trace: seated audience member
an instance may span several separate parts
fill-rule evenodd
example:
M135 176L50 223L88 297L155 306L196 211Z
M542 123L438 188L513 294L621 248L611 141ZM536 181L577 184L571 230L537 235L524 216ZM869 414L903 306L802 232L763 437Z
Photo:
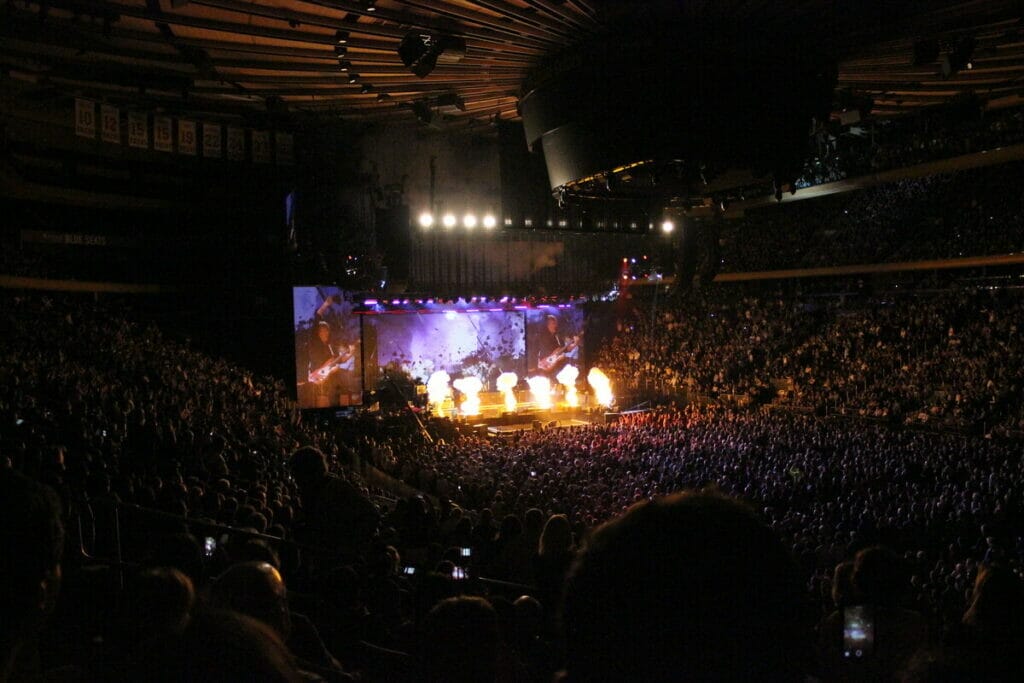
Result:
M215 580L211 588L211 601L218 608L231 609L251 617L270 627L298 659L297 663L300 669L314 671L333 680L348 680L339 662L328 652L314 626L308 619L289 610L286 587L279 572L269 564L261 562L244 562L232 566Z
M843 656L844 609L840 608L827 617L819 627L819 651L823 658L823 670L826 680L851 681L892 681L906 667L913 654L928 643L927 621L918 613L901 607L900 603L910 586L898 556L886 547L874 546L859 551L854 560L851 580L853 595L848 597L845 607L866 606L873 622L873 642L870 652L855 661Z
M196 614L180 637L167 642L165 647L156 649L151 653L149 673L150 680L160 683L192 683L196 681L215 681L219 683L247 683L255 681L266 683L298 683L311 680L309 676L303 676L294 665L289 651L269 626L253 618L227 610L203 610Z
M497 613L484 598L461 596L442 600L430 611L423 623L422 662L422 680L426 683L493 683L496 679L499 645L499 633Z
M379 514L373 504L353 486L344 480L329 473L326 458L322 452L312 447L303 447L293 453L290 462L292 472L299 489L305 527L310 542L341 550L352 550L369 541L377 530Z
M61 563L64 541L64 533L59 502L53 490L9 469L1 469L0 474L0 682L30 677L38 672L38 662L34 652L29 652L29 645L38 634L55 605L61 583Z
M566 590L564 621L566 652L565 681L580 683L592 681L802 681L806 666L804 627L807 616L793 562L777 537L745 505L717 493L701 492L680 494L635 504L626 514L596 529L571 571Z

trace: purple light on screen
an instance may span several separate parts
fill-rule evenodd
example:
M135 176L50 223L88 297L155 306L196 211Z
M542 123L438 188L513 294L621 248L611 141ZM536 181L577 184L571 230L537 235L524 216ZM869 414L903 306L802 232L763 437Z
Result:
M367 299L362 303L367 306L375 306L379 303L376 299Z

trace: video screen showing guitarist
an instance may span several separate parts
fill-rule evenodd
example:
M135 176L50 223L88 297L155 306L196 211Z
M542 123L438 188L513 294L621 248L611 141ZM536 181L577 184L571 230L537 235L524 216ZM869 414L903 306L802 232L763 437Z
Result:
M558 318L554 315L548 314L545 318L545 327L537 333L536 340L537 355L536 372L554 380L559 372L568 364L579 365L579 351L580 335L568 335L560 333Z
M361 402L362 386L358 318L351 313L352 305L341 292L325 287L303 287L292 290L295 302L297 395L301 408L320 408L353 405Z

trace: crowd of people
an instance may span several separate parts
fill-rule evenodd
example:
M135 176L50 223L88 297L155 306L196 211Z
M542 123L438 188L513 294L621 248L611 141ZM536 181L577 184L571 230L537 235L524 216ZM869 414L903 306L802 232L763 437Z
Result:
M367 412L347 420L315 419L297 411L284 386L170 340L153 327L129 322L121 306L87 299L5 293L0 372L0 462L4 489L3 610L13 616L1 641L5 679L198 680L477 680L548 681L559 669L566 680L673 680L670 672L689 667L695 680L937 680L935 672L984 672L984 680L1009 680L1022 629L1009 617L1021 608L1024 506L1019 441L894 428L889 423L805 414L781 406L667 405L604 424L493 439L444 419L419 423L406 412ZM905 422L920 419L905 403L954 384L938 414L972 417L998 403L1007 419L1019 419L1019 297L1009 288L910 293L904 301L849 296L811 306L788 295L739 287L727 293L690 293L703 306L626 320L610 350L620 366L654 374L667 366L702 388L720 383L773 394L773 374L793 367L791 400L812 406L840 394L845 405L898 404ZM843 639L845 608L871 606L877 643L864 661L847 661ZM841 380L858 369L868 379L846 396ZM24 601L25 582L44 588L39 601ZM893 395L874 395L887 379Z
M1018 252L1024 249L1024 234L1020 227L1024 209L1015 181L1021 171L1020 162L953 173L901 180L846 194L748 211L742 219L723 221L721 228L721 271L740 272L966 257Z
M978 278L898 278L876 288L862 281L829 281L831 291L782 283L773 287L714 284L656 308L653 304L636 305L633 315L620 322L620 332L595 360L625 391L720 398L727 396L743 402L776 402L817 411L884 420L890 423L1005 436L1020 431L1021 389L1024 384L1018 340L1024 305L1015 273Z

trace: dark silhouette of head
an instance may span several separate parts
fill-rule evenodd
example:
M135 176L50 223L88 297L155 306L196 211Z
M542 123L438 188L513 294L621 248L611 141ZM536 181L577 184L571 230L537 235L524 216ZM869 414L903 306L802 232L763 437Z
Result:
M10 469L0 469L0 680L6 680L7 669L22 643L35 635L42 627L55 605L61 582L61 565L64 537L59 500L53 490Z
M988 637L997 636L1016 639L1020 642L1024 633L1022 618L1024 614L1024 584L1016 574L1003 566L983 566L978 572L969 607L963 618L964 624L980 631Z
M196 597L192 581L182 571L167 567L158 567L142 571L129 584L121 610L121 635L126 644L132 648L140 646L153 639L167 636L180 635L188 624Z
M310 446L297 449L290 458L290 465L294 478L300 489L308 489L317 485L329 473L326 458L320 450Z
M860 551L855 555L852 577L852 583L859 601L878 606L894 607L910 585L899 557L895 552L882 546L871 546Z
M461 596L442 600L427 615L424 625L424 666L425 680L434 683L493 683L497 672L497 660L499 636L497 615L493 607L483 598Z
M565 674L568 681L802 681L805 613L801 589L793 562L780 541L744 504L716 493L700 492L679 494L637 504L620 517L597 529L575 563L568 581L563 615L567 653Z
M156 653L149 674L152 680L170 683L183 683L195 681L215 681L222 683L257 681L269 683L298 683L303 680L293 664L291 655L278 636L265 624L253 618L227 610L204 610L194 616L182 636Z
M291 626L285 585L279 571L269 564L264 562L241 562L230 567L214 581L211 587L211 602L215 607L234 610L258 620L273 629L280 639L286 640L290 634Z

